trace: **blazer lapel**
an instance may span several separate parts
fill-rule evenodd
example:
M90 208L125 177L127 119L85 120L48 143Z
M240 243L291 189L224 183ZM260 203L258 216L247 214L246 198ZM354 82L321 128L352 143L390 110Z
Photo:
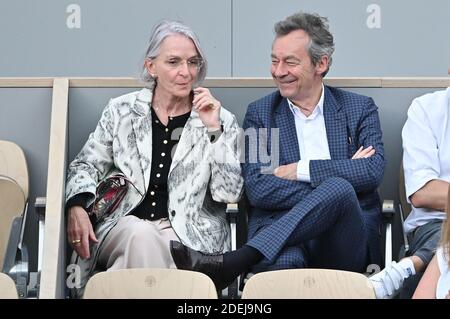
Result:
M275 119L276 127L279 128L279 144L281 156L281 164L288 164L300 161L301 155L299 149L298 140L296 132L295 120L291 110L290 109L286 98L283 98L280 103L275 113L277 114Z
M148 185L150 177L152 151L152 131L151 118L150 105L152 97L152 92L147 89L143 89L138 95L133 107L133 111L138 115L131 119L134 133L135 142L139 155L140 170L142 177L141 179L136 179L139 184L141 190L145 192L146 190L146 185Z
M346 120L345 113L341 110L342 106L338 104L334 97L329 89L325 85L324 104L323 109L328 142L331 159L347 159L348 151L347 143L348 135L347 137L348 132Z
M176 149L172 151L171 157L173 155L171 166L169 171L169 175L178 164L185 158L195 145L196 141L200 141L201 136L205 128L199 117L197 112L191 110L191 114L184 127L182 131L181 136L172 136L172 138L178 138L179 140L175 147Z

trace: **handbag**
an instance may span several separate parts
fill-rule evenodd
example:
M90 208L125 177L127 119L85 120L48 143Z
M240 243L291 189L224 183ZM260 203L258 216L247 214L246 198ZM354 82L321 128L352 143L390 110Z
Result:
M125 196L131 183L125 175L121 173L116 173L108 176L104 179L97 185L95 198L89 213L92 223L94 224L107 217L113 213L118 207Z

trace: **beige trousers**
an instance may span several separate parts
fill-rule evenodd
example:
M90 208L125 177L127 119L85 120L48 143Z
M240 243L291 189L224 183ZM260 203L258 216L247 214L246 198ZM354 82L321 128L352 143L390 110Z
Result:
M170 252L169 245L169 240L179 240L172 228L169 220L167 218L154 221L144 220L135 216L129 215L120 218L118 222L106 237L99 253L98 265L103 268L110 270L133 268L176 268Z

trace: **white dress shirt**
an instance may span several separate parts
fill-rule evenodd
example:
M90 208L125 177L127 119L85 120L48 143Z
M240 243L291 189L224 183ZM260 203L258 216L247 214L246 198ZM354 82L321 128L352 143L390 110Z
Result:
M428 182L434 179L438 179L450 182L450 119L449 115L450 101L450 87L447 90L439 91L419 97L414 99L408 111L408 117L402 131L403 147L403 161L405 180L406 195L409 203L411 196ZM433 219L445 219L445 213L426 208L418 208L413 206L411 214L409 215L404 224L405 231L409 232Z
M298 163L297 168L297 179L304 182L310 182L309 164L310 160L326 159L330 159L329 147L326 132L325 121L323 113L324 95L324 88L322 84L322 92L318 103L311 114L308 116L301 112L299 107L296 106L293 102L288 99L289 106L294 115L297 136L301 159Z

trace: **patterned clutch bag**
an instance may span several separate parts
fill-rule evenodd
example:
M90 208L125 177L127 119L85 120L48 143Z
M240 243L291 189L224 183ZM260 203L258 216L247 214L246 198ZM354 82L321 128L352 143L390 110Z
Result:
M90 216L93 223L97 223L102 219L112 214L119 205L127 193L130 182L123 174L114 174L116 175L111 175L106 178L99 183L96 190L96 195L91 211Z

